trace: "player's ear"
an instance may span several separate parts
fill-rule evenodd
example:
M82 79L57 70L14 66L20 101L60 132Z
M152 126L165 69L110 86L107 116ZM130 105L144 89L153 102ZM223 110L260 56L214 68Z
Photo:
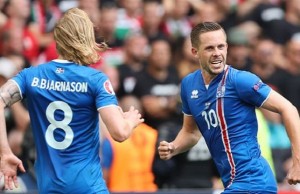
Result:
M193 55L193 56L197 57L198 53L197 48L196 50L193 46L191 49L191 51Z

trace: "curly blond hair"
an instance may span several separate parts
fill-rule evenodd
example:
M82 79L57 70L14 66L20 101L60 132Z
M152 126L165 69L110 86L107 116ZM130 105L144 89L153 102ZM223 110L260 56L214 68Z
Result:
M76 63L82 65L89 65L98 62L100 58L99 52L106 50L107 46L104 42L99 44L95 42L95 36L94 27L86 12L80 9L76 8L72 8L65 12L63 17L59 20L54 29L54 38L56 42L56 48L58 53L62 58Z

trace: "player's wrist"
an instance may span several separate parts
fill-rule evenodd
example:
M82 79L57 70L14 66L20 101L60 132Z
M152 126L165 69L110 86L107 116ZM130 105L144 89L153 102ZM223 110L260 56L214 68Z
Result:
M132 121L127 119L126 121L128 125L130 130L133 130L136 126L135 122Z
M174 146L174 142L170 142L168 146L169 146L169 149L172 156L176 155L175 151L176 149L175 144Z
M3 158L1 157L8 154L12 154L13 153L8 143L7 145L3 145L3 147L1 144L0 149L0 158Z

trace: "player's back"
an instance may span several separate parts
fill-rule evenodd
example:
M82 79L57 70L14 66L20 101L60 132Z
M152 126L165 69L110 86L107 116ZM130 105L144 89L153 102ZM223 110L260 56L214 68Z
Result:
M22 93L27 99L28 106L37 150L37 159L35 165L40 193L96 193L101 191L105 186L102 178L99 156L98 158L99 142L98 115L97 108L107 105L116 103L113 98L106 100L105 95L101 95L107 79L105 75L91 68L62 60L56 60L42 65L26 69L19 74L14 79L18 84ZM107 92L111 88L107 88Z

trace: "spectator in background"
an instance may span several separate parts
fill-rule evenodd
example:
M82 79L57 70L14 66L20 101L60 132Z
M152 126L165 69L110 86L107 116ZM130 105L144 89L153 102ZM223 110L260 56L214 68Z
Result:
M146 123L155 128L159 130L159 129L165 122L169 122L174 121L175 124L181 121L178 120L179 86L179 78L175 67L172 63L171 58L171 50L170 45L168 41L164 39L159 39L154 41L150 44L151 48L145 68L137 75L137 79L136 84L133 91L133 94L140 98L145 112Z
M125 40L128 35L134 33L140 33L141 31L141 25L140 21L142 14L142 9L143 1L141 0L120 0L120 7L118 11L118 17L116 27L116 31L115 33L116 37L122 40Z
M78 0L78 8L79 8L85 11L88 15L91 20L95 26L99 23L100 15L100 11L101 1L99 0Z
M0 0L0 27L1 29L6 22L7 20L8 19L6 15L2 12L4 4L5 4L5 0Z
M124 63L118 66L119 78L120 83L120 87L117 93L117 97L121 98L125 95L132 94L133 91L137 82L137 80L136 76L143 70L145 66L145 62L147 58L148 41L146 37L142 34L138 33L132 33L134 34L129 34L129 35L125 41L123 48L124 54Z
M163 33L161 29L161 25L163 20L164 13L163 6L156 0L145 0L143 4L143 12L141 20L142 31L145 36L147 37L149 42L151 42L156 39L161 38L166 38L165 34Z
M188 0L177 0L171 1L167 0L163 0L164 10L165 8L165 13L164 20L162 24L162 29L172 46L172 54L174 51L173 49L177 47L178 45L177 43L181 41L187 36L188 36L192 26L191 20L188 14L191 8L191 6Z
M261 29L255 22L251 21L246 21L241 23L235 27L231 28L232 29L236 28L239 29L245 33L248 45L250 48L256 45L257 42L260 37L264 37L264 36Z
M152 171L152 165L154 157L157 138L157 131L143 122L142 124L138 125L129 138L121 144L113 140L109 135L103 140L102 147L102 160L103 176L107 183L110 192L154 192L158 189L154 182L154 175ZM128 110L132 106L136 107L141 114L143 111L139 99L133 96L124 96L120 101L120 107L124 110Z
M189 3L190 1L193 8L194 8L195 12L191 17L191 18L193 25L193 26L205 21L216 21L220 20L216 4L214 2L210 1L207 2L203 1L189 0Z
M132 94L140 98L144 110L145 120L146 124L158 130L158 142L162 139L166 138L170 139L174 137L178 130L181 122L180 118L179 101L179 78L175 68L171 61L171 50L169 42L164 39L159 39L151 42L151 51L148 57L147 63L143 71L140 72L136 77L136 84ZM159 159L157 153L154 160L153 168L156 183L159 188L166 187L171 187L173 179L175 179L173 168L174 170L180 163L181 156L167 162Z
M117 37L115 33L118 14L118 9L115 4L111 3L101 3L100 16L99 22L96 27L96 37L97 42L105 41L109 46L111 48L101 54L102 58L100 64L108 65L117 67L118 66L124 62L124 55L122 45L123 47L124 41ZM98 69L100 68L102 67L98 67Z
M239 17L236 10L237 2L236 2L229 0L214 0L210 1L200 0L201 1L195 0L189 0L193 7L194 8L196 17L194 22L193 22L195 25L202 22L208 21L212 21L219 22L226 32L231 28L235 26L239 23Z
M22 42L23 38L23 34L21 30L14 29L10 29L3 29L0 34L0 41L1 39L0 46L0 55L3 56L7 56L13 54L18 54L22 55L23 53L23 46Z
M295 34L300 32L300 18L299 14L300 8L299 0L278 1L278 3L273 3L277 1L263 0L265 1L249 1L249 3L254 3L253 6L243 18L242 16L242 21L246 21L249 20L253 21L260 26L263 32L264 36L268 37L277 44L283 45Z
M197 58L190 52L191 48L190 38L189 36L185 38L185 39L182 46L179 47L177 53L175 57L174 56L176 63L176 67L179 77L180 80L188 74L198 69L197 60Z
M285 45L294 35L299 34L300 34L300 14L299 16L300 9L300 5L298 0L291 0L287 1L284 1L284 8L285 8L284 12L284 16L282 19L273 21L270 27L264 30L268 30L270 34L270 38L275 42L281 45Z
M30 23L28 25L28 21L30 14L30 0L8 0L5 4L3 9L5 14L7 15L8 19L6 23L3 27L1 34L8 33L12 41L17 41L9 44L10 46L15 48L18 47L18 54L23 54L29 62L34 66L37 58L39 54L40 44L38 37L31 28ZM15 39L17 36L19 39Z
M282 66L284 61L280 60L284 57L277 51L280 50L278 46L271 39L267 38L260 38L257 42L253 47L251 51L251 60L252 58L250 71L254 73L260 77L264 82L271 86L277 87L273 84L277 80L274 80L273 76L278 69Z
M109 44L110 48L118 47L122 46L123 42L122 40L115 36L116 24L118 15L117 14L118 9L116 5L117 4L109 3L104 3L106 4L102 4L100 11L100 18L99 22L97 26L98 30L98 34L96 34L97 38L101 39L99 40L104 40Z
M58 6L62 13L64 13L66 11L71 8L78 7L78 0L56 0Z
M235 27L228 30L228 55L227 60L230 65L231 63L233 67L240 70L250 70L251 63L250 56L250 41L245 30L239 27Z
M55 0L33 0L31 4L31 8L32 12L31 17L31 29L37 37L41 50L47 47L54 41L53 39L53 35L52 33L56 23L61 18L62 14L62 12L57 5Z

